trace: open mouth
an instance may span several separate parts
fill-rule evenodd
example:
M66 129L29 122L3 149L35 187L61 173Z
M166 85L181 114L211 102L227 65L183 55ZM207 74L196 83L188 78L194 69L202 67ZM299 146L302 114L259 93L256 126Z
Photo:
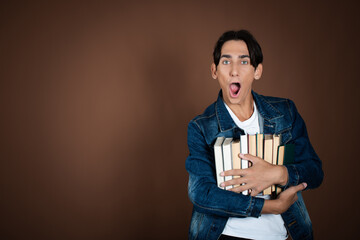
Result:
M240 87L241 89L240 83L236 82L232 83L230 85L230 91L231 97L237 97L240 91Z

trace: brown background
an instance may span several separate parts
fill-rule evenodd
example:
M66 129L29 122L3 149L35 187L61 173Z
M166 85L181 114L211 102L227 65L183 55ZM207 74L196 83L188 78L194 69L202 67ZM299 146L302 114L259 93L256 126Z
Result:
M264 56L264 73L262 79L254 84L254 89L262 94L292 98L306 122L312 143L322 160L325 177L322 187L303 193L312 219L316 239L350 239L358 234L359 211L358 200L359 171L358 146L359 126L359 20L356 1L313 2L309 1L200 1L170 3L166 1L128 3L115 1L41 2L2 1L0 5L0 81L1 117L0 170L1 210L0 239L186 239L191 212L191 204L187 197L187 175L184 164L187 155L186 134L188 122L217 98L218 86L210 74L211 55L215 42L222 32L232 29L249 29L262 45Z

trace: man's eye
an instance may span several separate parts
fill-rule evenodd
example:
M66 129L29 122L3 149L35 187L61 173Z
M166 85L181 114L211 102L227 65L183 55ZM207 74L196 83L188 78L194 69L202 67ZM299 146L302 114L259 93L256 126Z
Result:
M245 65L249 63L248 62L247 60L243 60L242 62L241 60L241 64Z
M230 62L229 60L225 60L224 59L223 64L227 65L231 63Z

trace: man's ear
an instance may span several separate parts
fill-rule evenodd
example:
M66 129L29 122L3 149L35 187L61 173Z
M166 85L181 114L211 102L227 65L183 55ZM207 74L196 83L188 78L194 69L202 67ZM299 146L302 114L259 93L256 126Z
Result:
M254 76L255 80L259 80L261 78L263 69L263 65L262 64L258 64L257 68L255 70Z
M213 79L217 79L217 69L215 64L213 62L211 65L211 74Z

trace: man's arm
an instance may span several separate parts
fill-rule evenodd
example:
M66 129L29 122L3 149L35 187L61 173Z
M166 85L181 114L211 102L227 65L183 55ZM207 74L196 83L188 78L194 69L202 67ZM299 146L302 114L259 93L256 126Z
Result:
M287 210L298 198L297 196L297 192L303 190L307 187L307 183L303 183L296 186L293 186L280 193L277 199L271 200L265 200L263 208L261 213L264 214L281 214Z
M260 198L256 198L221 189L217 186L215 172L213 149L207 144L203 133L195 121L190 121L188 128L188 139L189 155L186 161L186 168L189 174L188 193L190 200L193 204L195 209L199 212L211 214L228 217L259 217L264 204L264 199Z

